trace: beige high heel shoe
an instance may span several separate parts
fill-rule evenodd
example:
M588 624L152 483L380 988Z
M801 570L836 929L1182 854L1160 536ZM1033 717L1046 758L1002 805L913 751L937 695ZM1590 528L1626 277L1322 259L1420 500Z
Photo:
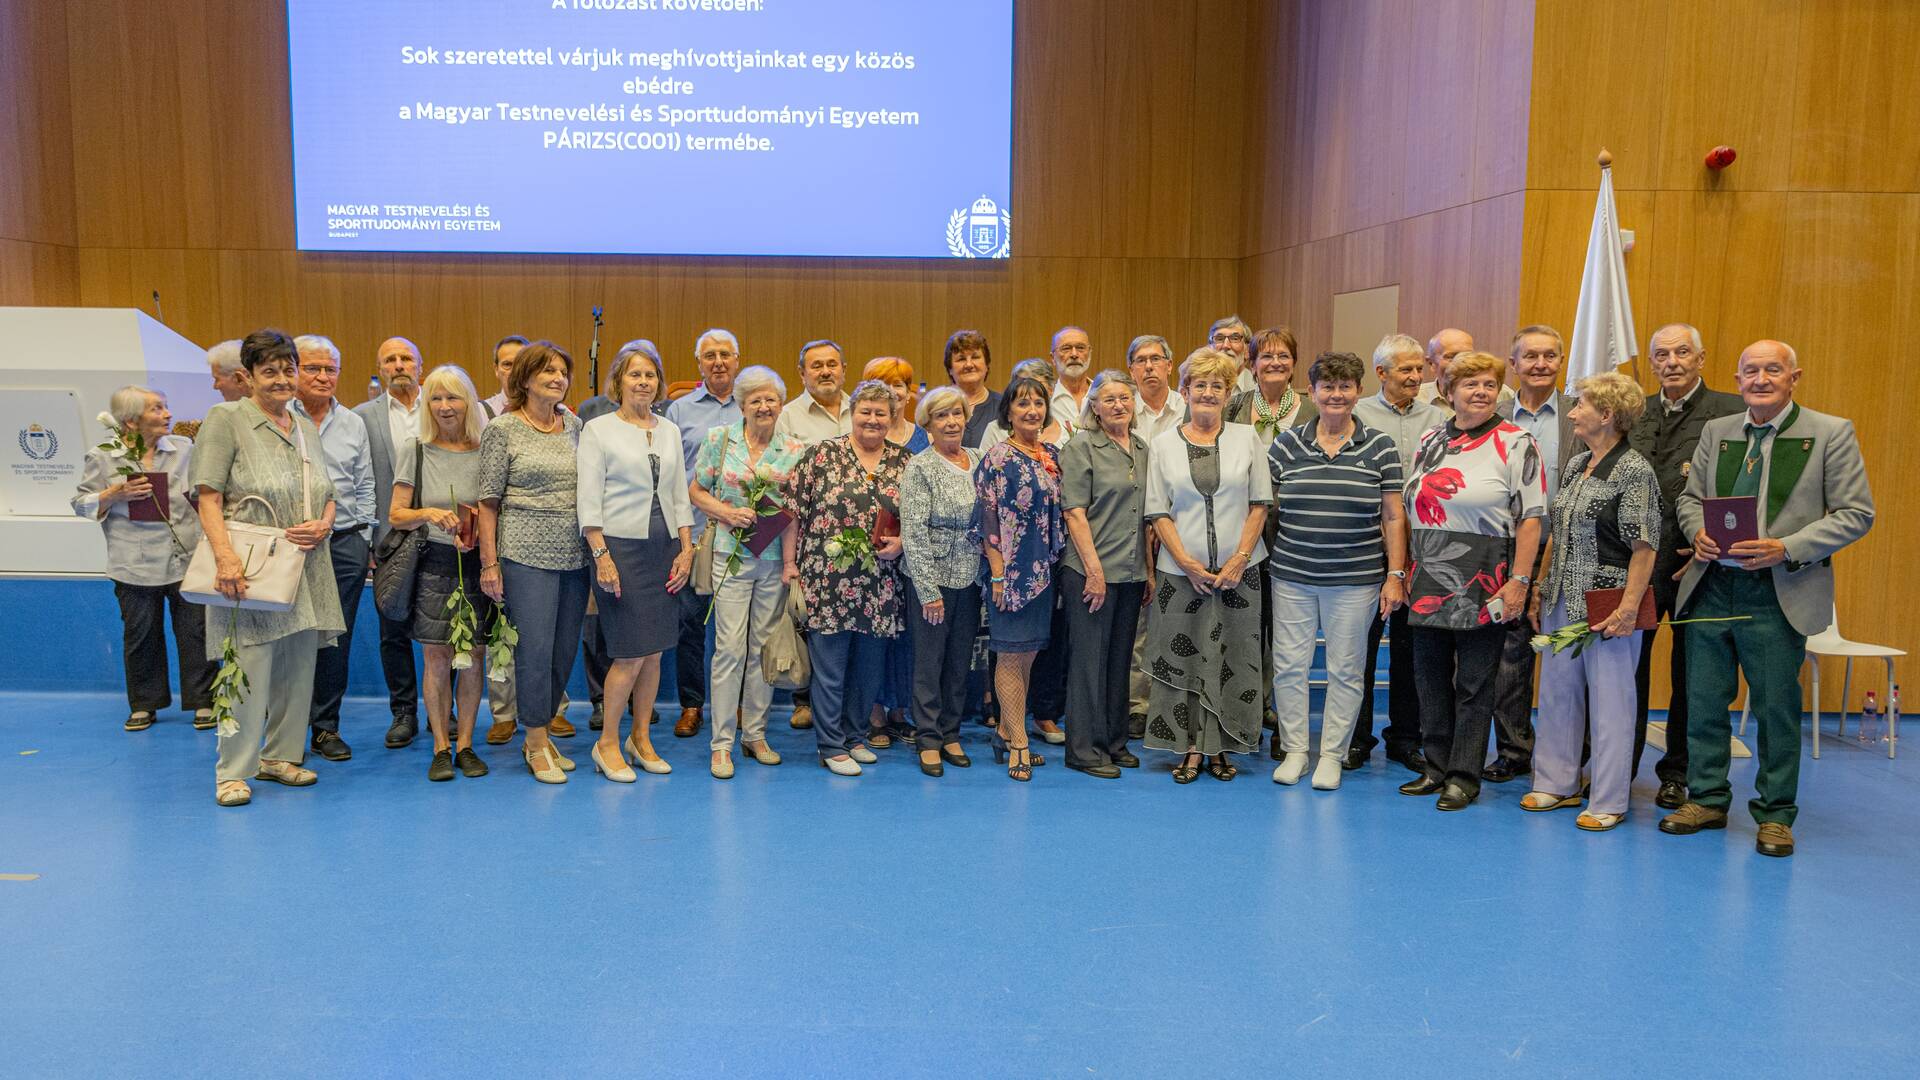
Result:
M590 754L595 770L605 776L611 782L631 784L636 781L638 775L625 763L624 756L618 755L619 763L610 767L602 757L597 742L590 747Z
M556 753L550 744L536 749L523 746L523 758L534 777L539 782L549 784L565 784L568 778L558 762Z
M671 773L671 767L668 763L656 756L649 758L643 754L641 748L634 735L630 734L623 743L624 751L643 770L651 774L660 775Z

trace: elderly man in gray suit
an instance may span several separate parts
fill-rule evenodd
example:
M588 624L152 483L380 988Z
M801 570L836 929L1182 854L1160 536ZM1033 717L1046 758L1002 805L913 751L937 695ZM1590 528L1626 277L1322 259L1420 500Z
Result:
M1736 379L1746 410L1710 421L1703 429L1678 506L1678 521L1695 549L1681 583L1676 607L1684 619L1740 619L1687 624L1689 728L1689 800L1659 823L1662 832L1679 835L1726 827L1729 805L1730 707L1744 673L1758 733L1757 797L1749 801L1759 854L1780 857L1792 855L1801 739L1801 670L1807 637L1830 626L1835 605L1831 556L1869 532L1875 512L1861 451L1850 421L1806 409L1792 400L1801 373L1794 350L1782 342L1763 340L1750 345L1740 356ZM1753 498L1758 538L1734 542L1723 552L1706 526L1707 498Z
M1533 435L1549 468L1546 475L1549 506L1558 491L1561 471L1581 444L1573 433L1569 412L1575 402L1558 391L1565 355L1564 338L1552 327L1537 324L1524 327L1512 337L1508 364L1517 394L1510 409L1496 405L1497 410ZM1485 781L1502 784L1531 771L1533 728L1531 721L1535 667L1539 658L1530 645L1532 632L1525 619L1513 619L1506 634L1495 693L1494 716L1498 753L1482 773Z
M422 360L418 348L406 338L394 337L382 342L377 353L377 373L384 392L353 410L365 422L372 452L378 520L375 530L375 551L390 531L389 512L396 462L410 453L419 436L422 405L420 398ZM417 679L409 622L379 617L379 651L393 719L385 740L389 749L405 748L418 734Z

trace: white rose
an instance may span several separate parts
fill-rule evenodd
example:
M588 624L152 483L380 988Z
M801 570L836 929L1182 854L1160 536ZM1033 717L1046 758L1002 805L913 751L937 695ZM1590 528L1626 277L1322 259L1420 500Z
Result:
M463 652L454 656L451 661L451 670L466 670L472 667L473 663L473 658L471 652Z
M840 558L844 552L844 546L841 541L836 539L827 541L824 547L825 554L830 558Z

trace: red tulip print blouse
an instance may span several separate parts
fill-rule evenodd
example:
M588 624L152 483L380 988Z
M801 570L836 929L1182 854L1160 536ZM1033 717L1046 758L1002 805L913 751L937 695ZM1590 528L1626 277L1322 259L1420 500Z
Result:
M1522 520L1547 516L1546 475L1538 445L1530 433L1499 416L1464 432L1451 421L1423 437L1403 493L1411 521L1409 590L1410 624L1467 631L1489 623L1484 604L1509 580L1516 528Z

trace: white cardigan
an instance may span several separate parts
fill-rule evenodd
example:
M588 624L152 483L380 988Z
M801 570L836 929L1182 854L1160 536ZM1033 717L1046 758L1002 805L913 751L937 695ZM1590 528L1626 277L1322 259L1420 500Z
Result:
M1149 522L1158 517L1171 517L1186 553L1215 570L1234 554L1251 505L1269 505L1272 500L1272 484L1265 441L1251 424L1223 424L1216 443L1220 458L1221 481L1212 503L1215 546L1211 562L1208 541L1208 504L1194 485L1188 455L1188 444L1178 426L1161 434L1151 442L1144 514ZM1167 548L1162 546L1155 562L1159 571L1185 576ZM1266 556L1264 540L1256 537L1249 566L1259 564Z
M621 418L616 412L591 419L582 429L578 447L577 488L578 521L582 530L599 526L607 536L635 539L648 539L654 495L647 432ZM660 459L660 500L663 516L671 531L692 526L693 520L679 428L666 418L656 415L650 451Z

